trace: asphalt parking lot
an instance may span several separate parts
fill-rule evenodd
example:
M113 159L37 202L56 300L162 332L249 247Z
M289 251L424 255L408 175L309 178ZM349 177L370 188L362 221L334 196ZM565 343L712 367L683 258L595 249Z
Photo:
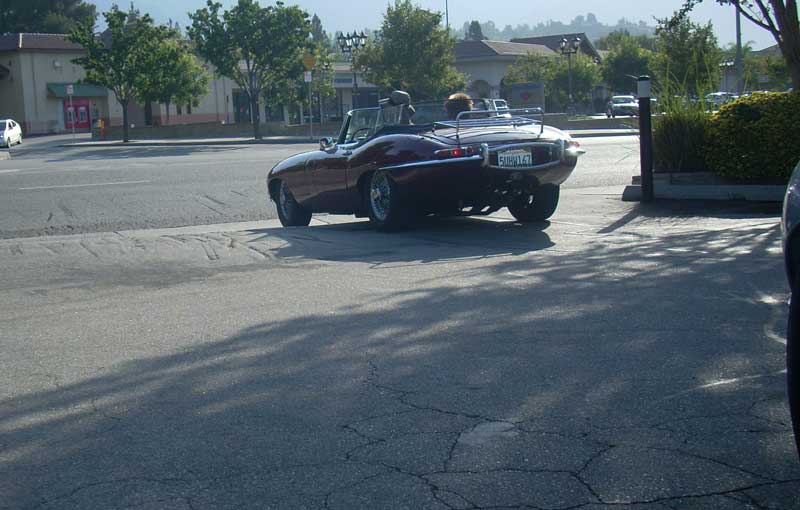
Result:
M623 508L637 510L798 508L800 469L792 443L784 390L784 328L788 290L783 273L777 210L734 204L661 203L650 206L621 203L619 186L567 189L552 222L531 226L515 225L504 211L486 219L434 219L404 233L382 234L351 218L321 215L311 228L282 229L273 221L0 240L0 349L0 509L214 508L438 509L521 508Z

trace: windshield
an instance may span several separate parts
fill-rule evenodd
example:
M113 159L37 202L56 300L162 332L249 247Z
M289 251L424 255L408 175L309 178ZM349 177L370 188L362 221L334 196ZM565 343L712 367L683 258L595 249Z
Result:
M432 125L436 123L454 120L446 108L447 101L429 101L406 105L390 106L352 110L344 121L339 137L339 143L345 144L352 143L358 143L370 138L376 133L386 127L415 125L420 126ZM473 100L472 111L477 112L502 111L508 111L508 104L503 100L492 100L479 99Z
M612 98L613 105L614 104L621 104L634 102L635 100L633 96L617 96Z

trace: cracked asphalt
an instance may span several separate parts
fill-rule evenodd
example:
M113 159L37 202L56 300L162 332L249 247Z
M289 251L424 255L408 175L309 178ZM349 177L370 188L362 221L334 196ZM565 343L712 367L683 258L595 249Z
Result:
M321 215L310 228L280 229L275 221L0 240L0 509L440 509L731 510L800 508L800 466L794 452L785 395L784 347L787 289L783 273L777 212L749 205L666 203L644 206L619 202L620 187L566 190L552 222L531 227L514 224L505 211L486 219L433 219L410 231L391 235L374 232L362 221Z

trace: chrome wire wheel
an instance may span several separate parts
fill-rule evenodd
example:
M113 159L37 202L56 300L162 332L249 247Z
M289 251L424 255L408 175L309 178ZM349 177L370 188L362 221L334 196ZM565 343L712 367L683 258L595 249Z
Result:
M379 172L372 177L369 195L373 213L376 219L383 221L387 220L391 211L392 189L388 176L383 172Z

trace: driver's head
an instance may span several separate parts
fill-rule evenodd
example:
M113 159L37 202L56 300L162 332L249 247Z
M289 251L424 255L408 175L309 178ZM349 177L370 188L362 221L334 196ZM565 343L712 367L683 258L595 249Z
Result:
M473 101L466 93L455 93L449 97L445 104L445 108L450 119L456 119L459 113L466 111L471 111L473 107Z

